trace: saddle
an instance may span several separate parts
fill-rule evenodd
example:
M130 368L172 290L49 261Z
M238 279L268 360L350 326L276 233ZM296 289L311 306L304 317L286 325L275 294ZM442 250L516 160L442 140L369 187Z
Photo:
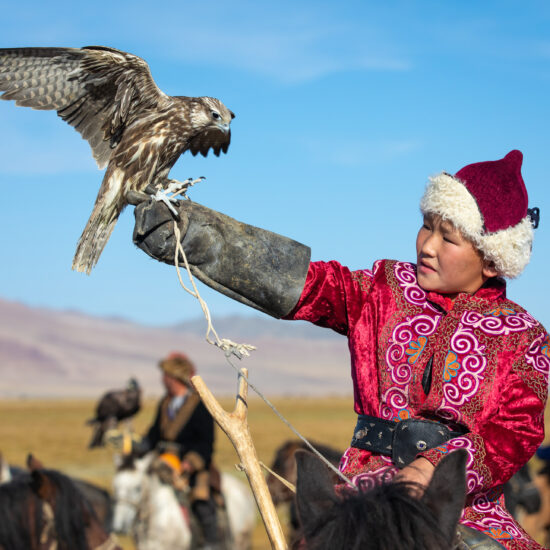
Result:
M499 542L485 534L463 525L459 525L457 531L457 543L456 550L502 550L504 547Z
M207 500L211 496L219 507L224 507L224 502L221 487L221 476L220 472L213 462L208 470L200 471L194 474L189 478L180 475L181 466L181 462L175 454L168 452L163 452L158 458L154 467L157 473L164 483L171 484L177 492L186 492L191 488L193 493L197 493L191 497Z

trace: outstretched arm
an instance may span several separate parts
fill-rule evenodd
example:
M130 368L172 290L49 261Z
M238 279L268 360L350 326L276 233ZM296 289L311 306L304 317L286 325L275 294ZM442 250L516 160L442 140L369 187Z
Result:
M303 289L310 261L310 248L286 237L241 222L188 200L179 201L175 206L178 213L177 221L165 204L150 199L138 204L135 209L134 243L151 257L162 262L173 265L176 251L175 222L181 233L181 242L194 276L210 287L238 301L278 318L287 315L297 302ZM184 260L180 257L178 261L182 266Z

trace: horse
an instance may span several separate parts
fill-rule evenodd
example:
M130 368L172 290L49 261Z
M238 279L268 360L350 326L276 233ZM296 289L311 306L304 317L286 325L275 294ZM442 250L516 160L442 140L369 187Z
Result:
M286 441L276 449L270 468L270 470L290 483L296 485L297 470L296 466L295 453L300 450L307 450L308 446L301 439L292 439ZM266 478L267 486L274 504L277 506L288 504L289 508L288 516L289 520L288 533L288 539L292 540L296 537L299 527L299 522L297 514L294 493L274 475L269 473ZM334 448L318 442L311 441L312 446L326 458L333 466L338 466L342 456L343 451ZM334 475L334 482L337 482L338 476Z
M92 483L82 479L69 476L71 480L81 492L86 500L90 503L98 519L106 531L111 532L112 514L113 505L111 496L108 491ZM34 455L30 454L27 457L27 470L21 467L8 464L4 459L0 451L0 484L8 482L21 475L26 474L29 470L44 469L43 465Z
M539 497L537 507L526 505L524 501L520 502L518 518L522 526L532 538L542 541L544 548L550 548L550 461L544 460L542 468L537 471L534 477L527 486L530 495L532 491L531 485L535 488Z
M166 548L173 550L187 550L195 545L194 520L188 508L178 500L174 488L153 466L157 453L151 452L141 458L127 457L119 466L113 480L114 507L113 520L113 528L116 533L132 534L139 550ZM227 515L228 547L238 550L248 550L251 546L252 532L256 522L257 512L255 502L248 487L235 477L221 472L221 490Z
M370 489L344 490L337 494L332 478L326 466L314 454L299 450L295 455L298 469L296 501L302 528L301 537L297 544L310 550L339 549L389 550L398 548L402 550L457 550L464 548L463 535L475 537L480 549L504 548L499 543L483 534L458 525L465 501L466 489L466 478L465 471L467 456L464 450L457 450L444 457L435 469L431 482L425 490L422 497L418 498L419 487L411 483L395 482L378 485Z
M503 487L506 507L515 519L520 520L525 515L530 515L535 514L540 510L541 504L541 497L540 492L533 480L527 463L517 472L512 477Z
M44 550L123 550L104 529L89 503L69 478L57 470L35 469L30 472L20 474L13 479L0 485L0 549L5 550L21 549Z
M296 468L295 453L299 450L307 450L308 446L302 440L296 439L286 441L276 449L270 468L272 472L283 478L294 485L296 484ZM294 499L294 493L275 476L269 473L266 479L267 485L273 501L276 506L287 503L292 503ZM333 465L338 466L344 451L342 451L317 442L311 441L311 445L327 459Z

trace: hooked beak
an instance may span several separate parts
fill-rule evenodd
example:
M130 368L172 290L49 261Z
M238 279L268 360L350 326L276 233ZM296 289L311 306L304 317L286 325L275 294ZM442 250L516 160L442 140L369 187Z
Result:
M230 127L229 123L217 123L216 125L222 132L227 133L229 132Z

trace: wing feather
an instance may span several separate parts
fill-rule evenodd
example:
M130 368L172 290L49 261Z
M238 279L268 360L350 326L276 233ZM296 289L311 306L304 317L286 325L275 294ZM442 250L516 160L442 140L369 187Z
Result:
M101 168L105 166L128 125L145 111L157 108L170 99L156 86L146 62L135 55L102 46L92 46L83 48L24 48L0 49L0 99L15 100L16 104L44 110L56 110L59 116L73 127L89 142L94 157Z

